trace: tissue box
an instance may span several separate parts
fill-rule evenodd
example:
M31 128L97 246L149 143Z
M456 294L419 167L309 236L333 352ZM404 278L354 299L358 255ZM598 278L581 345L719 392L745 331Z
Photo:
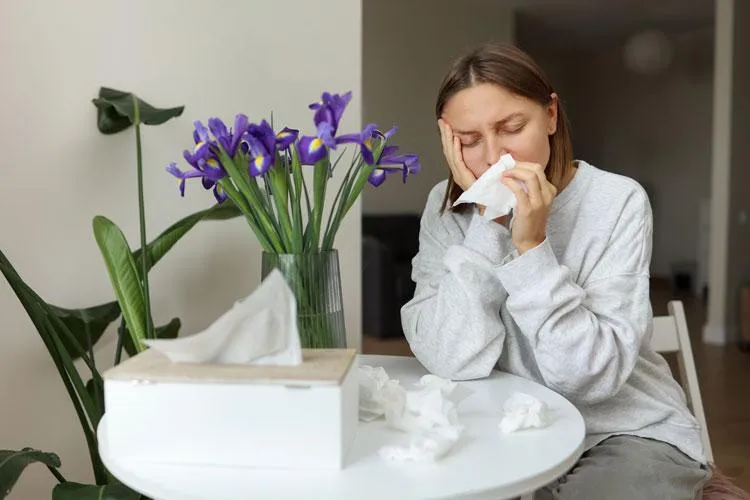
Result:
M347 454L356 435L358 423L358 385L355 350L345 349L303 349L303 363L297 366L217 365L172 363L167 357L150 348L103 373L109 450L112 456L164 463L272 468L337 470L344 467Z

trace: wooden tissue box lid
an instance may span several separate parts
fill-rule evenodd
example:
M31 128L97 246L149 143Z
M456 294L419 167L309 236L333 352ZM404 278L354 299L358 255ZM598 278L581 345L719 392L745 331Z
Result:
M355 358L357 352L353 349L302 349L303 362L296 366L250 365L231 365L175 363L161 353L153 349L148 349L102 373L105 380L120 381L199 383L267 384L282 385L298 384L309 385L341 385Z

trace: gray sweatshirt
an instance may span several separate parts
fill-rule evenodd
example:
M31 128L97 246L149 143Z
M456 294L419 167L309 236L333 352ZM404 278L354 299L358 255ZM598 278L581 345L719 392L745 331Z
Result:
M413 262L414 298L402 308L402 324L414 356L430 371L447 379L466 380L485 377L496 368L543 384L570 400L581 412L587 425L587 449L613 434L628 434L670 442L696 461L706 463L697 422L687 408L685 396L663 357L651 349L652 313L649 295L649 270L652 247L652 213L646 193L637 182L579 161L575 178L552 202L544 243L520 256L512 244L510 232L502 225L479 216L477 211L438 214L448 181L438 184L430 193L421 222L419 251Z

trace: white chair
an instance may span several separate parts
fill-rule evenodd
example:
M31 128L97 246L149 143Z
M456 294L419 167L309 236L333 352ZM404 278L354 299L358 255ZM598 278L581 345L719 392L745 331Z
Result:
M701 427L701 436L708 461L713 463L713 457L703 405L684 310L682 302L675 300L668 303L668 316L655 317L653 324L653 334L651 342L653 349L660 353L678 353L677 357L680 374L679 381L685 390L688 405Z

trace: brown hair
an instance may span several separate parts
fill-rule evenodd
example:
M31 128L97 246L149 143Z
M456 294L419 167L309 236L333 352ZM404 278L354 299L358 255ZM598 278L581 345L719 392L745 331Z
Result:
M545 107L551 102L551 95L554 91L542 69L530 56L515 46L505 43L489 42L477 47L455 60L440 86L435 109L437 119L441 117L446 103L460 91L481 83L492 83L500 86L515 94L532 100ZM573 162L573 154L568 122L558 97L558 107L556 132L549 137L550 149L550 158L545 170L547 179L559 189L564 178L568 167ZM441 213L447 208L460 212L467 209L470 205L459 205L455 210L451 208L456 199L463 193L450 175Z

